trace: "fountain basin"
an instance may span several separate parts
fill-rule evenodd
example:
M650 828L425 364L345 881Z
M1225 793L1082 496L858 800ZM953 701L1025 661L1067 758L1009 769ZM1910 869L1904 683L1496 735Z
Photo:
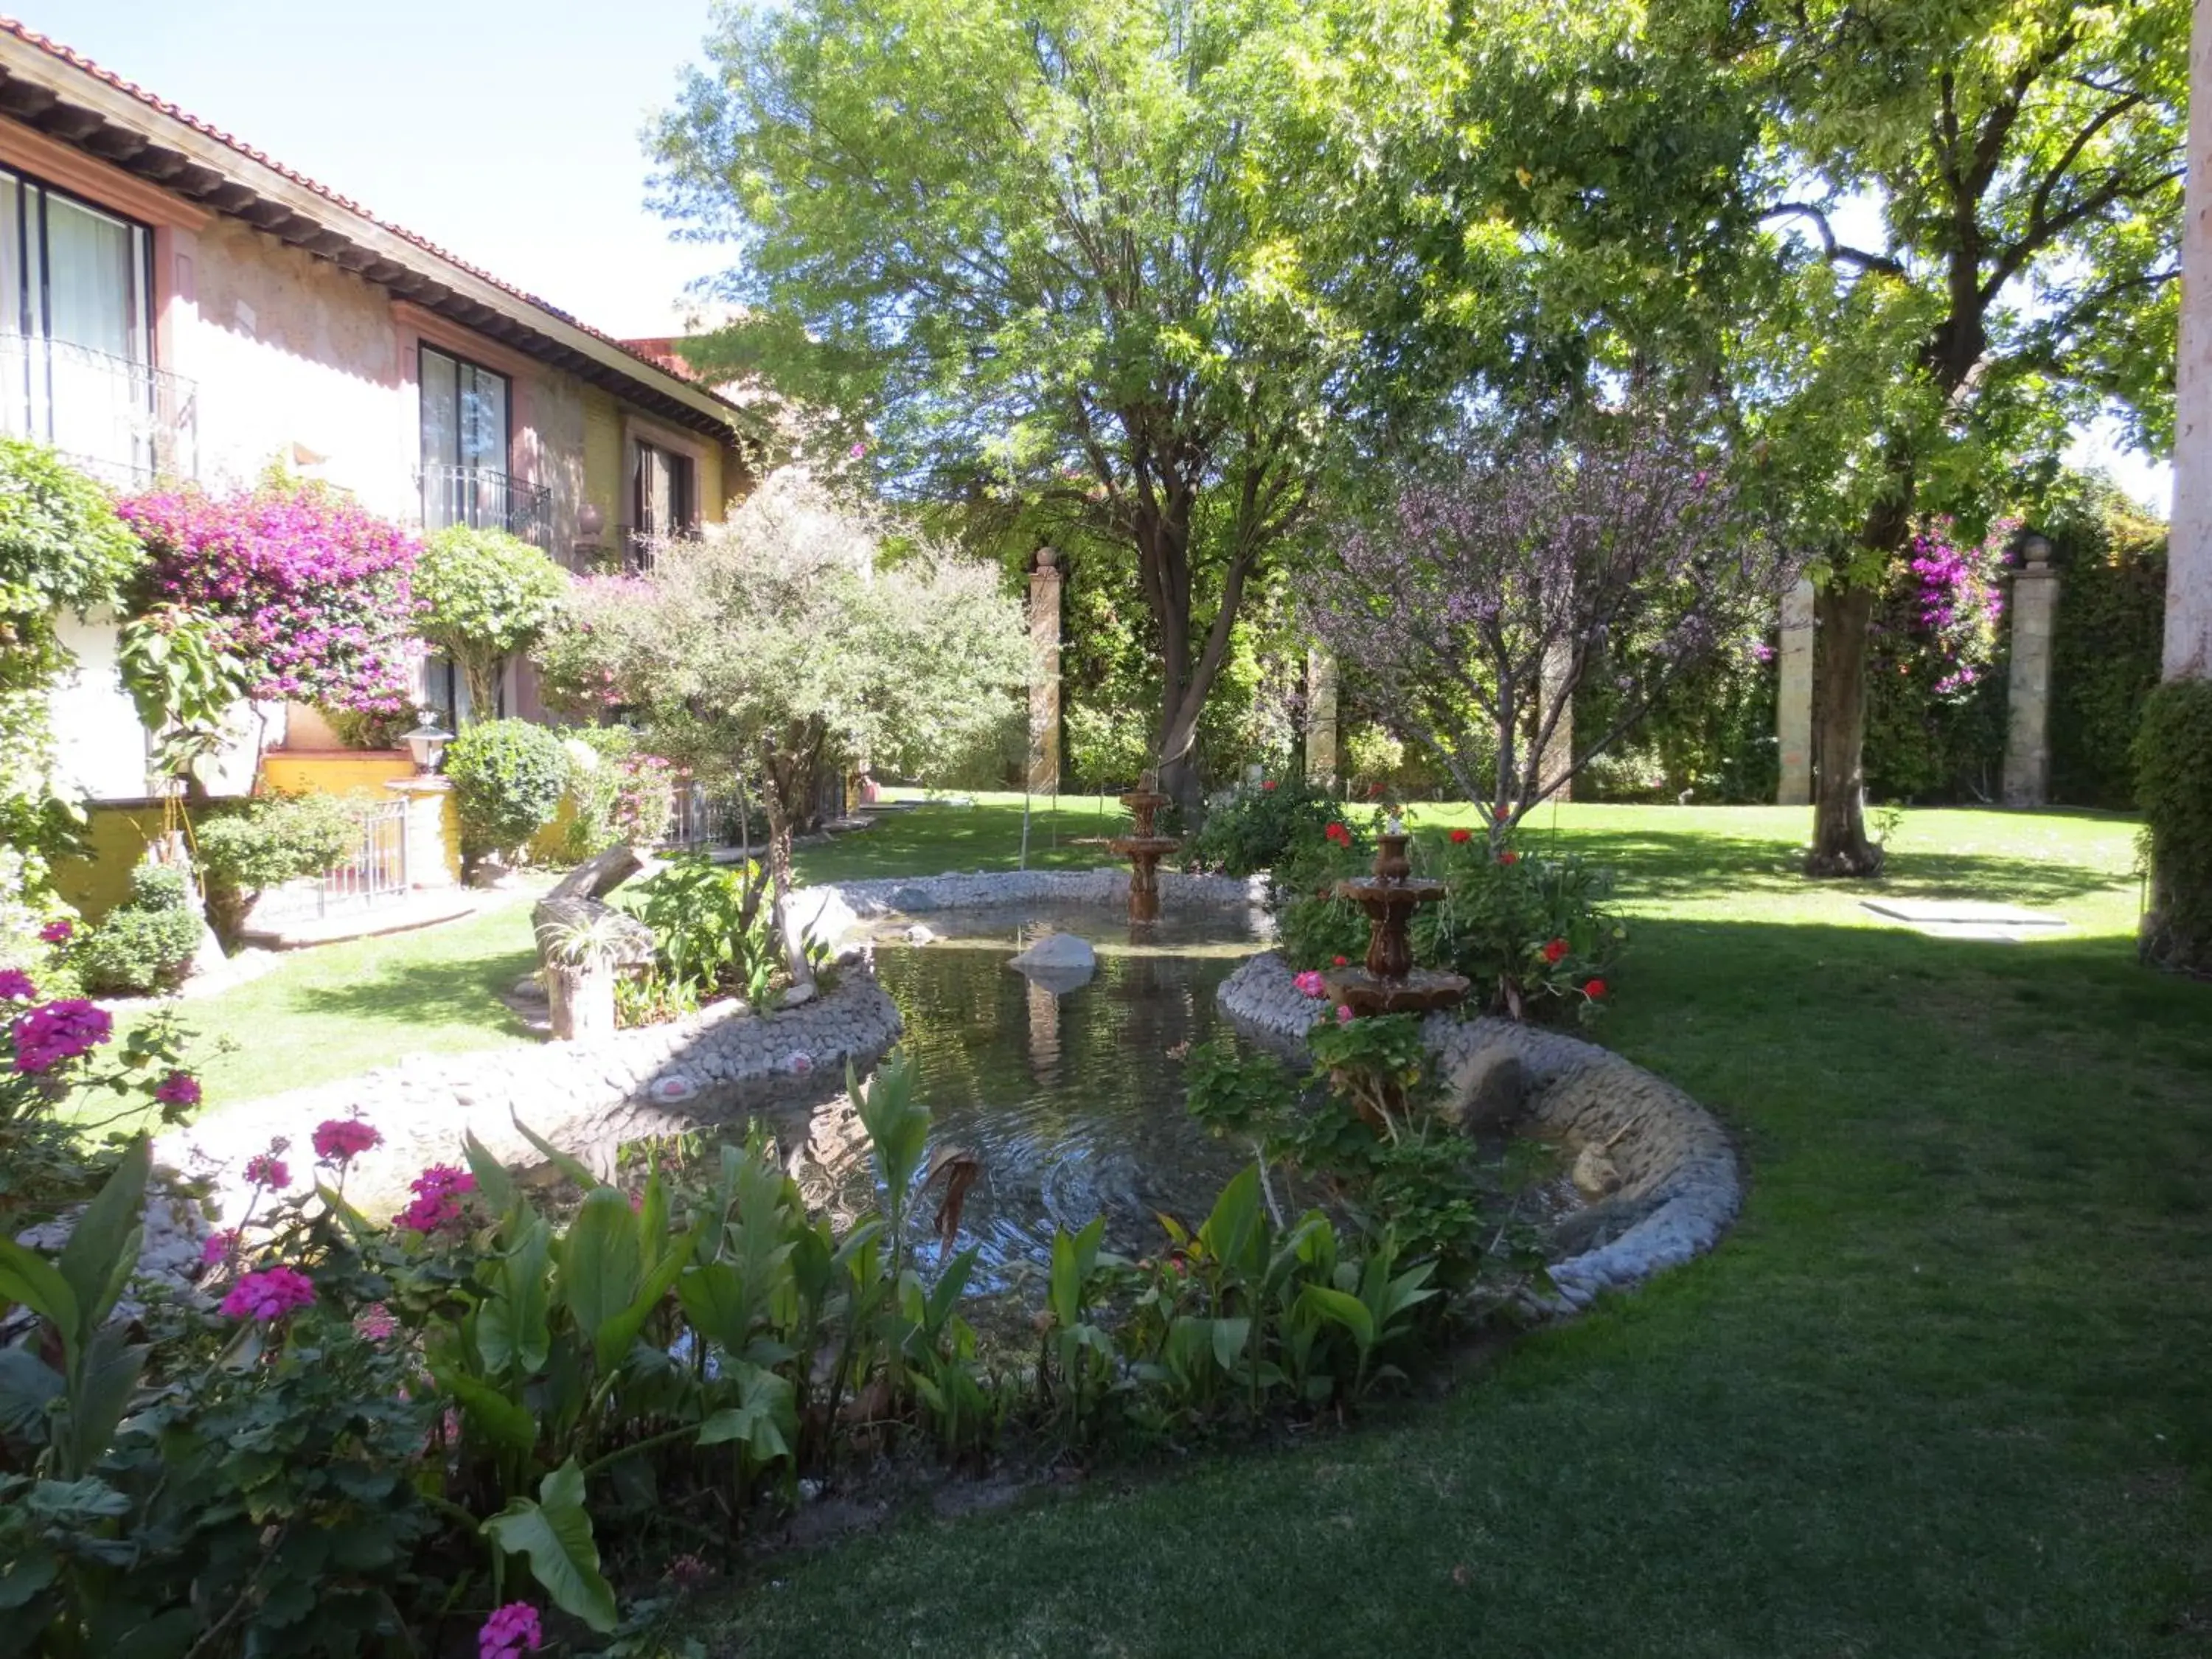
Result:
M1462 975L1418 968L1397 975L1377 975L1363 967L1324 975L1324 983L1331 998L1339 1005L1350 1007L1356 1016L1425 1013L1456 1006L1467 996L1471 982Z

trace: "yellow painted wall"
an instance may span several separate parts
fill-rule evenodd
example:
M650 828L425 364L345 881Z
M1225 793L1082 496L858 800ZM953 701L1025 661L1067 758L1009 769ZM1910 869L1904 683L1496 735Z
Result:
M725 521L726 499L723 483L723 447L717 444L707 447L702 454L697 483L701 518L706 522L719 523Z
M617 404L608 394L588 386L583 390L583 488L586 499L599 507L605 525L599 539L601 545L611 547L625 515L623 485L622 424Z
M416 769L410 757L394 751L365 750L302 751L279 750L268 753L262 763L261 789L266 793L350 794L357 793L387 800L394 798L382 785L413 775Z
M130 897L132 873L150 843L161 834L164 808L159 802L91 805L88 809L88 856L58 859L52 866L52 882L58 895L90 921L98 921Z

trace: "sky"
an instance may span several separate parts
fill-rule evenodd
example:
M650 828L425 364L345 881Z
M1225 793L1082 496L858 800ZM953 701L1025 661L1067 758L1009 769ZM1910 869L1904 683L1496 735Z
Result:
M687 286L727 266L731 249L672 240L670 224L647 209L642 128L673 99L682 69L699 58L711 0L634 0L620 8L584 0L389 0L377 6L225 0L15 0L20 20L365 207L607 333L627 339L677 332L703 302L684 299ZM2171 468L2120 448L2113 422L2081 433L2069 459L2109 469L2123 487L2163 516L2171 503Z
M635 0L620 7L582 0L391 0L372 6L293 0L17 0L7 9L25 24L461 258L619 338L665 335L681 327L686 285L728 264L729 249L672 241L669 225L645 206L647 164L639 135L653 114L672 101L683 66L697 60L709 21L709 0Z

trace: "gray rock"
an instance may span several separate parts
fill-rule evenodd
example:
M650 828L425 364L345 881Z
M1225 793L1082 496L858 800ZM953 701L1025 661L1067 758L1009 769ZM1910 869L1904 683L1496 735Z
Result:
M1449 1074L1443 1114L1468 1133L1501 1128L1518 1121L1525 1115L1530 1080L1528 1066L1515 1051L1503 1044L1482 1049L1462 1062Z
M1591 1198L1603 1197L1618 1192L1623 1185L1623 1176L1606 1148L1595 1145L1583 1146L1576 1157L1571 1178L1578 1190Z

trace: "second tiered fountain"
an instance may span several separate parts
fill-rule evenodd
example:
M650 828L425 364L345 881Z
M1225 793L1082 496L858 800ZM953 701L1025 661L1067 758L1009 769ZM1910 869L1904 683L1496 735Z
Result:
M1410 838L1395 817L1381 835L1372 877L1339 882L1335 894L1361 907L1370 921L1370 938L1364 964L1325 975L1325 982L1334 1000L1359 1015L1430 1012L1458 1005L1467 994L1470 981L1462 975L1414 968L1408 926L1417 907L1443 899L1448 890L1443 882L1414 879L1407 850Z
M1109 849L1130 860L1132 866L1127 911L1131 922L1157 921L1161 913L1158 868L1160 860L1178 849L1179 841L1156 834L1156 814L1172 799L1158 791L1156 773L1146 772L1136 790L1118 799L1134 817L1132 835L1109 841Z

